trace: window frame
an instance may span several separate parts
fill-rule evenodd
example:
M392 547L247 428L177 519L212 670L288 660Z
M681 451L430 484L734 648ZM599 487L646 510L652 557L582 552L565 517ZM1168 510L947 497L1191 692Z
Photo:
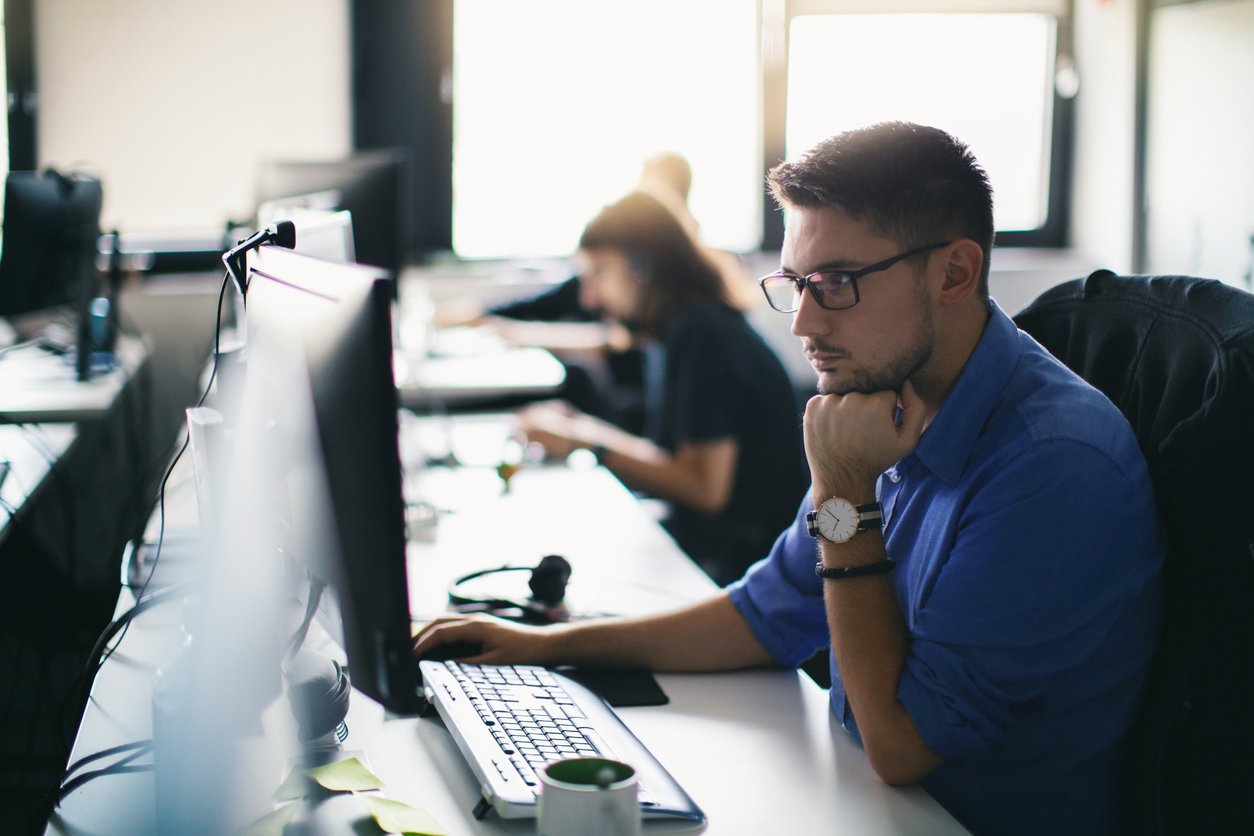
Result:
M36 130L37 122L37 107L34 46L34 0L3 0L4 23L3 27L7 114L8 170L34 170L37 166Z
M792 21L796 17L853 14L922 13L1014 13L1035 12L1052 15L1056 24L1054 72L1073 56L1073 0L958 0L942 2L922 0L762 0L762 76L764 173L785 158L789 37ZM1068 246L1073 156L1073 99L1059 94L1059 85L1054 83L1050 121L1050 147L1045 219L1039 227L1027 230L997 230L996 247L1039 247L1060 248ZM783 243L783 218L771 197L766 195L762 249L778 249Z

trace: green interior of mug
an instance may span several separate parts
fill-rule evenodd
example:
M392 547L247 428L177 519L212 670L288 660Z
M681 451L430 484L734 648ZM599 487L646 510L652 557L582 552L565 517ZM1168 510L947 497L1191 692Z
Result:
M633 777L636 771L629 765L616 761L599 758L574 758L554 762L545 767L545 772L549 778L564 783L591 787L602 786L607 788Z

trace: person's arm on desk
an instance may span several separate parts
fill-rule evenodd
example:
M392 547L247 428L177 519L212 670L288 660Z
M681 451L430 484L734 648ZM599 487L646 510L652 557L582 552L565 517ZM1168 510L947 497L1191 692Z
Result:
M876 773L888 784L914 783L942 764L942 759L928 747L897 695L898 682L905 667L910 638L887 573L826 581L824 593L833 654L869 760ZM923 430L925 408L908 382L900 397L900 426L893 423L899 400L893 392L817 396L807 404L804 421L804 437L813 480L812 494L816 510L830 497L842 497L857 505L875 501L875 477L913 450ZM887 559L882 532L868 528L840 545L821 538L821 556L824 567L852 567L879 563Z
M700 443L682 443L673 454L645 439L632 435L609 423L573 410L540 403L519 413L519 426L529 439L542 445L549 455L562 457L579 448L596 451L601 463L630 487L705 513L718 513L731 498L738 448L736 441L730 438Z
M772 659L755 637L725 592L675 611L642 617L612 618L541 627L520 625L487 616L451 616L431 622L414 639L414 652L420 658L445 643L468 642L482 646L482 653L462 661L473 663L498 664L589 664L624 667L642 667L657 671L706 671L739 669L772 665Z

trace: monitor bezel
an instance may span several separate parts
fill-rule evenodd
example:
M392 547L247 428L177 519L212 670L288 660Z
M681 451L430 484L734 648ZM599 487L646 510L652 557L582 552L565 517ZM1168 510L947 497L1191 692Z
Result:
M317 438L333 512L337 548L331 549L332 568L305 567L329 585L337 598L350 678L355 687L397 714L420 711L418 661L413 657L410 626L403 475L399 451L399 399L392 370L392 278L378 267L329 262L273 246L264 246L249 256L246 313L250 343L260 328L280 329L301 339Z

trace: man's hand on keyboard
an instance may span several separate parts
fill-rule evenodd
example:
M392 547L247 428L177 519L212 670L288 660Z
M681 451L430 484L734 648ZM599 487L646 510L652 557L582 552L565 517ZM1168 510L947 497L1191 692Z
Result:
M558 627L540 627L516 624L486 615L440 617L428 624L414 636L413 651L418 658L456 658L460 661L477 664L550 664L561 660L552 657L552 640ZM464 652L472 652L477 647L477 654L461 657L452 656L447 652L450 648Z

